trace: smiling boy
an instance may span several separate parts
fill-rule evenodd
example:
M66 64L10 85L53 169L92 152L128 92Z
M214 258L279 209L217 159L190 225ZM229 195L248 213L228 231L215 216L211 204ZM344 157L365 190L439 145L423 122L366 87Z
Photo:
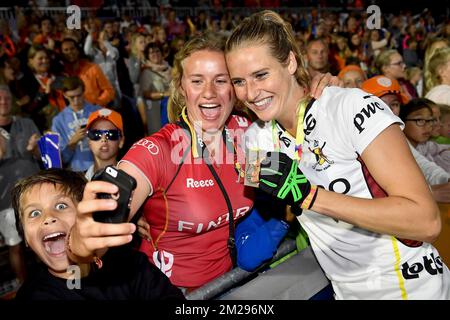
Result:
M85 189L86 181L79 173L61 169L50 169L36 174L20 181L16 184L12 192L13 207L22 225L26 241L45 266L40 266L34 276L25 281L17 294L16 299L27 300L112 300L137 299L141 300L164 299L184 299L178 288L172 286L167 278L155 267L149 263L145 255L126 247L121 247L110 250L103 258L103 267L99 269L90 263L81 264L72 267L67 255L66 241L78 213L77 208L79 202L83 201L85 205L95 208L95 202L100 202L105 200L83 200L83 195L87 198L95 198L94 192L100 192L108 183L100 181L91 182ZM79 278L79 284L74 288L68 284L73 282L74 275L73 270L78 270Z

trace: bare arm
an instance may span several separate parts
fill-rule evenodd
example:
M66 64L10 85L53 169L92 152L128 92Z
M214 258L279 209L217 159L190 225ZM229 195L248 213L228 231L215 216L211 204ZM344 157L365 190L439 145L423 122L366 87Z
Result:
M393 235L398 237L432 243L440 233L441 224L439 210L423 177L410 151L403 134L397 125L391 125L382 132L365 150L361 156L372 176L386 192L388 196L384 198L370 199L362 199L320 189L312 210L374 232Z
M119 246L128 243L132 240L132 235L136 229L135 225L131 223L124 223L116 224L95 222L92 216L92 212L114 210L118 203L112 199L97 199L96 194L100 192L109 193L115 193L119 189L113 184L102 181L92 181L87 183L84 192L82 201L78 205L78 212L75 224L73 226L70 233L69 242L67 253L72 261L80 263L91 262L95 254L100 257L107 251L109 247ZM137 182L137 187L133 195L129 219L130 220L149 195L150 190L150 186L142 174L132 165L126 162L121 162L118 167L134 177Z
M119 56L119 52L117 48L111 45L109 41L105 40L104 39L104 44L107 49L107 55L108 55L114 60L118 60Z
M135 225L131 223L122 223L118 224L108 223L100 223L93 220L92 213L98 211L107 211L114 210L117 206L116 200L110 199L97 199L96 195L100 192L109 193L113 194L118 191L118 187L112 183L101 181L92 181L87 183L83 193L83 197L82 201L78 203L76 221L69 232L66 244L67 248L66 252L70 260L76 262L81 263L92 262L94 255L101 256L106 252L109 247L120 246L130 242L132 239L132 235L136 229Z
M129 220L133 219L132 218L148 197L152 192L150 184L144 176L135 166L130 163L124 161L119 163L118 168L124 171L136 179L137 185L135 190L133 196L131 204Z
M86 38L85 41L84 46L84 50L85 54L91 57L92 57L96 54L95 53L93 46L93 38L91 33L89 33Z

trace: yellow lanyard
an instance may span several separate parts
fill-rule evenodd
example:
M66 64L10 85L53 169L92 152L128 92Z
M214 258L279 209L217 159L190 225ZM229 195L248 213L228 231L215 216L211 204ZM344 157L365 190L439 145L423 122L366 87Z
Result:
M295 158L299 163L302 155L302 146L304 139L303 122L307 105L308 105L308 101L301 101L299 104L299 111L297 121L297 125L295 147ZM276 151L280 151L280 143L279 138L276 131L276 121L272 119L272 138L274 142L274 147Z

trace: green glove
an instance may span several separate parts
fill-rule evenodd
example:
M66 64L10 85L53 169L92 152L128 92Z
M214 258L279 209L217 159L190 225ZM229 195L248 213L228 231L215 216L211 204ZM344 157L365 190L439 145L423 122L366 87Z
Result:
M308 209L312 207L317 192L317 188L311 184L298 167L297 162L288 157L286 154L278 152L268 152L265 159L261 162L261 168L259 174L259 188L265 192L283 201L291 206L296 215L302 214L300 209Z

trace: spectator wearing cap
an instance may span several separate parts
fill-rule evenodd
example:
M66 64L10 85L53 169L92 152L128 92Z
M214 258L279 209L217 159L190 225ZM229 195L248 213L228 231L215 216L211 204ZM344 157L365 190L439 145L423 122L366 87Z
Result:
M53 118L51 130L60 134L60 147L63 163L64 165L69 167L75 171L86 171L94 162L93 156L88 144L86 137L86 131L85 126L91 113L100 109L100 106L90 104L84 100L85 89L83 81L77 77L68 77L63 80L62 89L65 98L69 101L69 105Z
M64 71L69 76L77 76L83 81L85 89L84 92L84 99L90 103L104 107L114 100L115 94L113 87L99 66L86 60L79 58L80 53L76 41L70 38L62 39L61 47L64 63Z
M366 76L363 70L359 67L355 65L349 65L345 67L339 72L338 77L340 79L344 82L344 87L347 88L361 88L362 84L366 79Z
M362 84L361 89L378 97L389 106L393 113L398 116L400 112L400 106L407 103L409 101L408 97L404 95L401 91L400 85L395 79L391 79L385 76L376 76L367 80Z
M400 87L397 81L388 78L384 76L376 76L369 79L364 82L361 89L378 97L389 106L395 115L399 116L400 114L401 104L405 104L409 102L407 97L400 92ZM449 201L448 196L448 191L446 191L450 186L447 186L450 177L450 173L445 172L442 168L419 153L409 141L408 142L410 149L416 161L425 177L427 182L432 187L433 196L436 201Z
M109 165L116 166L119 150L123 147L125 139L123 132L123 121L121 115L117 112L107 108L103 108L92 113L89 117L86 127L89 147L94 157L94 163L90 166L85 175L87 180L91 180L91 179L95 172Z

